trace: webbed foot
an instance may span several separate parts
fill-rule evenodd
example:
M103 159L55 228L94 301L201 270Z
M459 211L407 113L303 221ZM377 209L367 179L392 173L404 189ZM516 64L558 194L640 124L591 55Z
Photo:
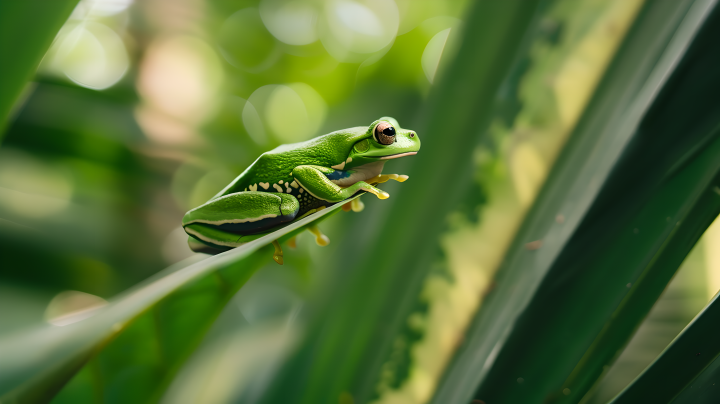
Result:
M316 241L317 245L322 246L326 246L330 243L330 239L325 235L314 225L311 225L306 228L316 237Z
M278 263L278 264L283 265L283 252L277 240L274 240L272 243L275 248L275 251L273 255L273 260Z

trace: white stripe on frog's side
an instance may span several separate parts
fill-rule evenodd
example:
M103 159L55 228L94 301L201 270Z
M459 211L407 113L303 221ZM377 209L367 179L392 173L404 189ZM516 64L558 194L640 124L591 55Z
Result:
M352 162L352 157L348 157L346 161L346 163L348 163Z
M193 220L185 224L186 225L197 223L209 224L213 225L232 224L255 222L265 219L270 218L274 218L278 216L277 214L266 214L256 217L252 218L240 219L218 220L211 220L199 219Z
M381 174L385 161L378 161L372 163L366 164L356 167L349 171L352 174L348 177L336 180L330 180L338 186L346 187L354 184L360 181L364 181L375 177Z
M266 182L260 182L259 184L263 189L267 190L269 188L270 184Z
M253 184L248 187L250 191L255 191L253 192L257 191L257 184Z
M191 228L186 228L185 231L189 234L198 239L215 245L219 245L227 247L237 247L246 243L238 242L226 242L212 239L201 234ZM238 236L238 241L240 238Z
M346 163L344 161L339 164L330 167L337 170L343 170Z

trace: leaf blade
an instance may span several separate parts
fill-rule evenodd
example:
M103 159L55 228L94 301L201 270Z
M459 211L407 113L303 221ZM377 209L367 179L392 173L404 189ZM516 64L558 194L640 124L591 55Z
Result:
M0 54L3 58L3 73L0 78L0 140L5 128L14 104L18 101L27 82L31 80L43 56L50 46L55 36L70 15L78 0L58 0L53 2L33 1L8 1L0 3Z
M85 361L102 352L127 330L143 334L147 340L158 342L148 326L136 331L132 323L163 303L172 304L182 300L168 301L168 297L185 289L192 289L200 282L206 282L220 270L225 281L233 284L223 298L228 299L252 274L255 268L232 268L234 264L276 239L282 239L315 221L326 218L340 210L343 204L336 204L244 245L201 261L188 264L187 260L167 268L119 297L91 318L61 328L48 326L0 340L0 354L4 359L0 364L0 393L3 400L13 401L46 402L83 366L87 366ZM179 341L186 351L176 363L172 365L160 386L150 386L153 391L143 391L143 399L160 396L175 372L202 336L224 305L224 299L201 314L211 321L200 328L192 341ZM97 387L93 383L105 385L117 379L118 373L125 365L121 346L116 350L114 362L106 366L105 372L111 374L111 380L94 380L74 390L81 392ZM190 328L197 328L195 322L189 322ZM177 318L178 310L169 319ZM211 295L216 294L216 289L211 289Z

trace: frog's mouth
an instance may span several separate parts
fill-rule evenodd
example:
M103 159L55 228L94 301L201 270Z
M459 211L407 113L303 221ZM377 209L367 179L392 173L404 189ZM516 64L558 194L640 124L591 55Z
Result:
M405 152L403 153L396 154L380 157L377 158L380 160L384 160L393 159L406 156L415 155L418 153L416 152Z

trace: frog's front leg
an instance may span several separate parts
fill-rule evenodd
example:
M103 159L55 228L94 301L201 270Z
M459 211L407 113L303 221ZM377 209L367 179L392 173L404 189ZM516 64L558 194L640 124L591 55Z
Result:
M330 174L334 172L334 169L319 166L307 165L295 167L292 173L295 181L315 198L335 203L349 198L359 191L365 191L374 194L380 199L387 199L389 194L363 181L359 181L345 188L343 188L332 182L325 174Z

